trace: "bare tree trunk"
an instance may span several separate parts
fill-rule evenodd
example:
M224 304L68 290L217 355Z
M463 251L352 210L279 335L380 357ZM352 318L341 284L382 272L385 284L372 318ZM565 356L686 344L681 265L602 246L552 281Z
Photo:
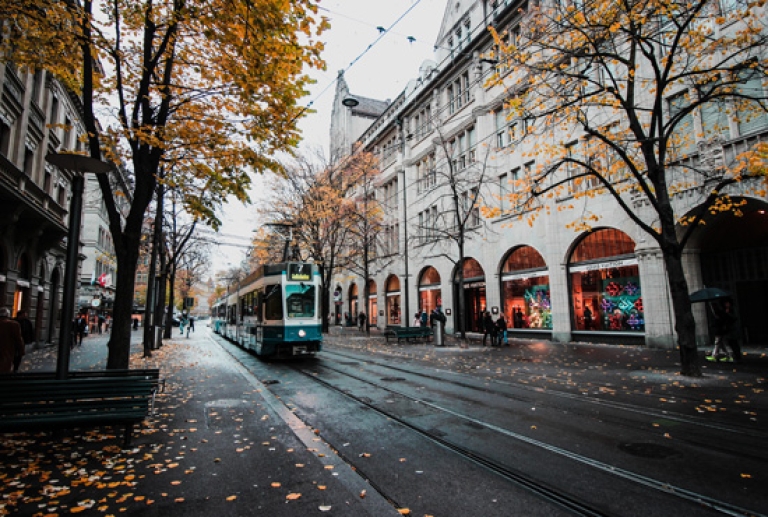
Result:
M115 292L121 295L115 297L113 312L113 327L108 344L109 351L107 363L107 369L128 369L130 357L130 344L132 333L132 325L133 297L124 295L133 291L138 258L138 241L135 246L126 246L127 250L117 254L117 260L118 272Z
M680 355L681 374L687 376L701 376L701 372L695 335L695 322L688 293L688 286L684 274L682 260L678 254L667 253L664 257L668 273L668 277L675 321L675 327Z

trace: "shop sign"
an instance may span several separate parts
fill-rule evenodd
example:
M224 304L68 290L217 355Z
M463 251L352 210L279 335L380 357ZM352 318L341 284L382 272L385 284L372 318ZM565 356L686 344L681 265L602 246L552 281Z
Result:
M400 295L400 291L393 291L391 292L387 292L386 295L387 297L391 297L398 296Z
M483 281L481 282L476 282L466 283L464 284L465 288L480 288L485 287L485 282Z
M441 288L440 284L435 284L431 285L420 286L418 291L423 291L440 290Z
M548 270L544 270L514 274L507 274L502 276L502 281L526 280L530 278L538 278L548 276Z
M637 258L628 258L619 260L596 263L570 267L569 272L573 273L593 271L631 266L639 264Z

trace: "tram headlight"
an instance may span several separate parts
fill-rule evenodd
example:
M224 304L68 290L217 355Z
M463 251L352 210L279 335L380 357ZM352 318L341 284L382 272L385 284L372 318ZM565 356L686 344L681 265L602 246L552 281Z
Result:
M306 337L306 333L305 330L301 329L298 332L298 336L302 338Z

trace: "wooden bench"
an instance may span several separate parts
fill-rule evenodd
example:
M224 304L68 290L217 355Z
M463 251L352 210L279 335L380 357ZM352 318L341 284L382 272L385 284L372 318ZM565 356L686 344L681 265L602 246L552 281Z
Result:
M387 326L384 333L387 343L390 337L396 338L399 343L402 340L410 341L412 339L420 339L426 341L431 340L433 336L433 330L429 327L401 327Z
M125 426L124 443L127 447L130 443L134 424L142 422L153 407L155 395L160 387L159 370L106 370L95 371L71 372L68 379L56 379L54 373L43 372L0 376L0 432L16 432L30 430L58 429L64 427L78 427L88 425L107 425L116 424Z

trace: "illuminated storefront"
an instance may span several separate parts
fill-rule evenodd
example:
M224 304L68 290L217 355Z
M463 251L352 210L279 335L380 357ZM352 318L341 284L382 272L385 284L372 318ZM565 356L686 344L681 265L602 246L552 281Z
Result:
M369 280L368 285L368 312L369 324L372 326L376 326L378 321L378 314L377 291L377 283L373 280Z
M442 305L441 284L440 276L438 272L435 268L430 266L424 270L419 280L419 310L429 313L439 305Z
M386 319L387 325L400 325L402 320L401 316L401 302L400 283L398 277L392 274L387 280L385 285L386 295Z
M634 255L635 242L623 232L613 229L600 229L585 236L573 251L569 264L572 306L573 328L578 331L619 331L642 332L645 324L643 303L637 258Z
M552 329L551 301L550 296L549 276L545 261L538 251L529 246L521 246L512 251L504 263L501 278L501 301L507 325L512 328Z
M357 284L352 284L349 289L348 304L349 302L349 315L353 323L356 324L359 309L358 300L358 288Z

